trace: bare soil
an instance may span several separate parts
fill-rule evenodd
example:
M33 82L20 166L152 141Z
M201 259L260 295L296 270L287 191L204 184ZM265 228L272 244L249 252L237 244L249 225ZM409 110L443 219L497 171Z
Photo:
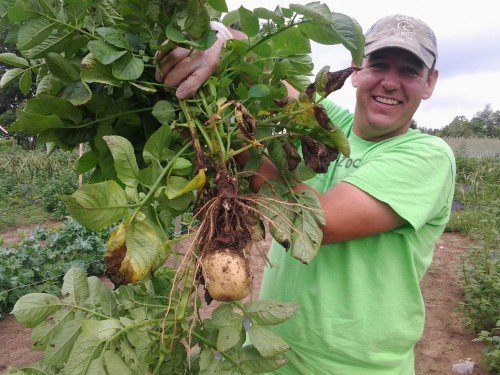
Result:
M416 375L453 375L452 368L453 364L468 360L475 362L473 375L488 375L487 371L481 363L481 351L484 347L483 343L471 342L476 336L471 332L465 331L462 326L463 317L459 310L461 295L458 284L459 257L467 248L470 244L469 240L459 235L445 233L437 243L433 262L421 284L426 307L426 322L423 337L415 349ZM17 367L29 364L40 359L42 354L30 350L30 330L17 323L13 316L9 316L0 322L0 373L10 366ZM251 260L254 278L252 298L258 297L264 262L262 256ZM4 245L19 240L17 229L6 232L0 233L0 238L4 238ZM206 316L216 307L216 303L212 303L201 313ZM268 243L263 243L262 250L267 249Z

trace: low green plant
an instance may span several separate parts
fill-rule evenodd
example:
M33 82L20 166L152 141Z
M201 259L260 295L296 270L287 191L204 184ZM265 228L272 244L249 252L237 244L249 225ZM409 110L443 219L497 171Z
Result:
M75 169L77 157L77 153L58 150L49 155L41 148L29 152L14 144L4 141L0 145L0 230L21 225L27 225L40 223L49 218L60 220L68 215L66 208L59 199L59 195L71 193L76 189L78 182L78 177Z
M64 273L74 265L84 269L91 275L103 275L103 270L102 258L110 231L106 230L97 232L86 229L73 220L66 220L63 227L53 231L40 227L27 235L21 242L7 247L0 246L0 317L11 309L15 302L23 295L30 292L46 292L53 293L59 290Z
M484 363L492 374L496 374L500 373L500 321L497 320L496 327L489 331L481 331L478 337L472 341L477 341L486 343L487 347L482 351Z

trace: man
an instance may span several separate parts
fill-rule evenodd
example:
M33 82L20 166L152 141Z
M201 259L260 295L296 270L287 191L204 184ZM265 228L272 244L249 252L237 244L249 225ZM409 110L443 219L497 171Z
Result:
M283 374L336 374L343 375L398 374L414 374L413 348L422 335L424 323L424 307L419 283L431 262L435 243L442 233L449 218L454 189L455 165L452 150L440 139L409 128L412 118L420 103L431 96L438 77L436 68L437 48L434 33L425 23L412 17L397 15L380 19L366 32L365 57L361 70L353 73L351 79L357 93L354 116L330 102L322 102L333 122L342 128L348 137L351 148L350 158L340 157L325 174L319 174L297 189L311 189L316 192L325 215L323 245L314 260L307 267L295 260L276 243L271 244L269 259L273 267L265 268L260 299L300 303L300 308L294 318L276 327L278 333L292 348L286 355L289 363L276 373ZM162 80L171 85L179 85L180 94L195 92L189 86L197 88L206 78L199 80L199 66L191 70L188 78L173 74L183 63L167 56L162 65ZM268 160L259 168L260 175L251 182L255 191L268 179L280 177L277 171ZM204 55L197 62L203 66Z

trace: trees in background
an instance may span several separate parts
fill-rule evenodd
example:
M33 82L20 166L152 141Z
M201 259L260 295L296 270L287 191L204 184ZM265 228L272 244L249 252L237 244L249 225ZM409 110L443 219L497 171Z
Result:
M477 112L473 118L469 120L464 116L456 116L452 122L437 132L437 135L444 137L465 137L494 138L500 138L500 110L493 111L490 104L487 104L483 110Z

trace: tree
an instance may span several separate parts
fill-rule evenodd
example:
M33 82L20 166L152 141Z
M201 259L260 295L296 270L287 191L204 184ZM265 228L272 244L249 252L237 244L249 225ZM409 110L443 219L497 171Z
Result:
M474 133L473 132L470 126L470 123L465 116L456 116L452 122L441 130L440 135L442 137L472 137Z

